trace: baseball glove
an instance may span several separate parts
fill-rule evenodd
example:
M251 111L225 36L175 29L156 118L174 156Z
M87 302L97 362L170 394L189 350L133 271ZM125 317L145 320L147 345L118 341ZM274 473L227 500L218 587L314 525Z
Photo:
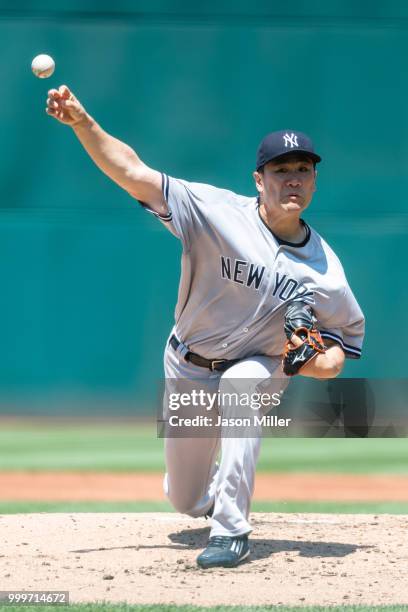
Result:
M286 309L284 328L287 339L284 349L283 360L283 370L286 375L293 376L297 374L303 366L320 353L324 353L326 349L320 334L316 326L317 321L312 310L311 306L302 302L292 302ZM292 342L293 333L301 342Z

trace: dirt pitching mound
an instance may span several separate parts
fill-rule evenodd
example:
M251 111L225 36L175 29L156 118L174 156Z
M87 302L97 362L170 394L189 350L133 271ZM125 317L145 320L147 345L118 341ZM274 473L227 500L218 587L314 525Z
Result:
M195 563L196 556L205 545L209 534L209 524L203 519L192 519L175 514L44 514L0 515L0 573L3 590L69 590L71 602L111 602L212 605L219 604L301 604L331 605L340 604L408 604L408 516L380 515L267 514L252 514L251 560L234 569L200 570Z

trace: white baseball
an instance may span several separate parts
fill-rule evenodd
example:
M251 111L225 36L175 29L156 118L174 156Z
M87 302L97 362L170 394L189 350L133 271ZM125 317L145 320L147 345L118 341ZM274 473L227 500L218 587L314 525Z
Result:
M55 63L52 57L48 55L44 54L40 54L35 57L32 62L31 67L33 74L39 78L46 78L50 77L53 73L55 69Z

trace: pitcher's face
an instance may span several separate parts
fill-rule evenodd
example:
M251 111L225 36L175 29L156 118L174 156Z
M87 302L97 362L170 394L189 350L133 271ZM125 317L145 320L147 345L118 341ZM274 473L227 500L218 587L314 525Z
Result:
M254 177L258 191L261 197L261 201L267 209L280 209L288 212L301 213L308 206L312 199L313 194L316 189L316 172L312 160L306 157L302 158L295 156L288 156L266 163L261 172L254 172Z

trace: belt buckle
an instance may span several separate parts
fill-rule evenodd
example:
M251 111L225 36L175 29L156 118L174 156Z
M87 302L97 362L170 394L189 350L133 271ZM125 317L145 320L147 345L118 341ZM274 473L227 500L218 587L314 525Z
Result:
M215 367L215 365L226 363L229 360L223 359L215 359L211 361L210 371L214 371Z

